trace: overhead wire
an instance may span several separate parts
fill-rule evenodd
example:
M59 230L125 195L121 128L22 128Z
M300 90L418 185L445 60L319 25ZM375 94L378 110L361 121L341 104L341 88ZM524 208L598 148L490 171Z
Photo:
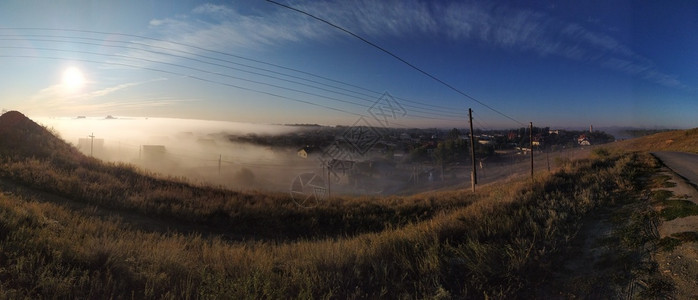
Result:
M55 48L20 46L0 46L0 48L13 49L26 49L51 51L86 54L121 58L123 59L138 60L156 64L162 64L181 68L185 68L190 70L229 78L272 87L291 91L317 97L348 104L357 105L366 108L371 108L371 106L351 101L328 96L293 88L286 87L274 84L244 78L218 72L209 71L204 69L192 67L180 64L143 58L117 54L108 54L88 51L59 49ZM424 112L422 113L442 115L444 117L433 117L411 113L410 115L415 117L429 119L447 120L452 121L457 120L452 116L446 116L443 114ZM364 101L371 102L369 99L363 99Z
M361 117L368 117L368 115L352 112L347 110L300 99L285 96L270 92L255 89L218 81L208 79L192 75L184 74L166 70L122 63L97 61L80 58L69 58L48 56L30 55L12 55L0 54L0 57L11 58L31 58L38 59L61 60L68 60L75 61L98 64L102 64L119 66L137 69L141 69L173 75L197 80L210 83L236 88L242 90L259 93L278 98L306 104L345 113ZM392 123L398 125L400 124L394 123Z
M174 57L229 69L250 74L301 85L312 88L361 100L372 104L377 101L374 99L369 99L309 84L292 80L281 78L275 76L233 67L218 63L214 63L195 58L147 49L117 45L109 45L86 42L66 41L65 40L28 38L0 38L0 41L27 41L50 42L67 43L105 47L120 48L147 52L155 54ZM252 66L230 62L227 63L239 65L271 73L307 81L317 84L370 97L370 95L315 81L299 77ZM419 112L452 118L461 117L461 115L457 115L451 111L429 108L425 108L407 104L401 105L414 108ZM98 40L99 39L62 36L59 38L74 39ZM155 48L160 48L169 51L180 51L176 49L169 49L162 47L152 46ZM52 37L47 35L28 35L35 37ZM124 41L105 41L110 42L133 43ZM11 36L15 37L20 35L6 35L0 34L0 37L5 36ZM26 47L30 49L35 47ZM146 46L145 44L140 44Z
M245 90L257 92L280 98L304 103L360 116L366 117L366 115L358 114L328 106L274 94L267 92L216 81L203 78L196 76L179 73L161 69L126 64L122 63L104 62L90 60L70 58L70 60L101 64L117 65L132 68L136 68L181 76L212 83L219 84ZM201 72L213 75L228 77L234 79L242 80L259 84L267 84L260 82L252 81L233 76L186 66L177 64L140 58L136 58L125 56L119 56L128 59L137 59L153 63L157 63L169 65L175 67L187 68L194 71ZM135 50L150 52L156 54L168 55L208 64L237 70L261 76L269 76L218 64L203 61L198 59L185 57L166 53L156 52L146 49L137 48L122 46L124 48L129 48ZM220 160L210 159L204 161L218 161L222 163L226 163L252 166L287 167L284 165L241 163L227 160ZM103 55L110 56L109 54L72 50L75 53L82 53L96 55ZM57 49L45 49L48 51L58 51L71 52L71 50ZM55 57L38 57L35 56L32 58L63 59ZM314 76L318 76L313 74L291 69L290 70ZM429 105L416 101L406 101L408 102L423 105ZM217 52L214 50L210 50L197 47L193 47L204 50ZM0 55L0 57L14 57L9 55ZM277 73L284 76L293 76L287 74ZM279 86L269 85L276 88L285 88ZM318 97L327 98L326 96L318 95L314 95ZM283 80L276 77L269 77L278 80ZM16 57L33 57L31 56L13 56ZM275 71L261 69L268 72L275 72ZM289 81L296 84L303 84L293 81ZM347 83L336 81L336 82L347 85ZM355 91L344 89L355 94ZM114 45L98 45L111 47ZM401 100L405 100L404 98L394 97ZM309 87L318 88L310 85L306 85ZM332 86L334 88L342 89L343 88ZM325 91L337 93L334 91L324 90ZM356 88L365 89L355 85ZM303 91L297 91L295 92L306 93ZM173 51L179 51L175 49L169 49ZM322 78L326 80L333 80L326 78ZM225 61L228 63L235 63L233 62ZM351 104L360 105L353 102ZM182 154L172 154L182 156ZM168 43L169 41L160 40ZM378 92L367 90L374 93ZM452 110L452 108L443 107ZM305 170L310 168L301 168ZM116 42L114 41L105 41L108 42ZM117 41L123 43L125 41ZM265 62L255 61L261 63ZM252 68L252 66L245 66ZM73 41L72 43L78 43ZM434 107L440 107L438 105ZM189 158L195 158L190 156ZM409 107L409 105L404 105Z
M266 1L277 5L303 14L337 29L346 33L389 55L417 71L434 80L463 96L491 110L496 113L524 126L523 123L475 98L446 82L427 72L402 58L390 51L356 34L338 25L304 11L278 2L271 0L266 0Z
M215 50L205 48L198 46L173 41L154 38L141 35L119 33L87 30L66 29L31 27L0 27L0 29L9 30L28 30L33 31L37 30L50 31L61 31L115 36L130 37L158 42L162 42L185 47L235 58L253 62L295 72L306 75L359 89L379 95L383 93L327 77L280 65L246 57ZM104 42L127 43L132 43L144 46L182 53L189 55L202 57L205 58L262 70L286 76L294 76L286 74L259 68L213 57L201 55L191 52L171 48L163 47L130 41L115 41L112 40ZM452 112L454 108L412 100L401 97L394 97L397 99L418 105L427 106L420 109L437 111L436 108L440 108L441 113L445 111ZM103 40L85 37L69 37L71 38L87 40ZM15 35L5 35L8 36L17 36ZM137 49L146 51L145 49ZM308 80L306 77L302 79ZM317 81L312 81L318 83Z

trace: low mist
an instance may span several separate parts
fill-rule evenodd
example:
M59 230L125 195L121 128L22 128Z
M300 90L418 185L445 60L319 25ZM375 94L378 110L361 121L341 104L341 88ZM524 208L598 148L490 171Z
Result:
M35 118L34 120L52 130L83 153L110 162L125 162L162 175L182 177L193 183L225 186L229 188L247 190L255 189L262 190L288 191L291 183L298 174L305 172L313 172L321 168L319 161L299 158L294 148L273 148L244 143L234 143L230 141L230 135L243 136L248 134L265 135L278 135L303 130L299 127L218 121L159 118L137 118L117 117L97 118L80 117L76 118Z
M445 135L438 130L422 129L387 130L382 140L369 146L364 154L358 155L345 148L333 148L350 128L344 127L320 127L316 125L272 125L217 121L160 118L94 117L72 118L35 118L34 120L52 130L83 153L106 161L127 163L164 176L181 177L192 183L226 187L237 190L255 190L289 192L304 205L306 200L318 200L328 195L347 194L408 194L456 185L469 186L472 163L467 159L457 163L439 164L425 147L431 145L434 152L436 135ZM529 168L528 155L512 150L490 157L481 157L478 162L478 183L485 183L527 173ZM536 155L536 169L548 168L557 157L571 157L572 152L559 150L546 156ZM316 146L305 158L299 148L307 145Z

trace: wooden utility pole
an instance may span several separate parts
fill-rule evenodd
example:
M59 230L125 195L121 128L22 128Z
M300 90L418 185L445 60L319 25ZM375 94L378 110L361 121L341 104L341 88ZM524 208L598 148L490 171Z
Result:
M93 145L94 137L95 137L93 133L92 132L90 136L87 136L91 138L91 144L90 155L92 158L93 154Z
M533 151L533 139L532 128L533 130L532 122L530 122L529 134L530 142L530 148L531 166L531 178L533 179L534 174L534 170Z
M414 182L415 185L419 184L418 183L418 176L416 168L416 166L413 166L412 175Z
M471 179L471 183L472 191L475 192L475 186L477 183L477 179L475 155L474 133L473 129L472 116L472 109L469 108L469 118L470 132L471 154L472 166Z
M220 176L221 173L221 160L222 156L223 155L219 154L218 167L218 172Z
M327 189L328 194L328 198L327 199L329 200L331 196L331 167L330 163L328 163L327 168L327 183L328 191Z

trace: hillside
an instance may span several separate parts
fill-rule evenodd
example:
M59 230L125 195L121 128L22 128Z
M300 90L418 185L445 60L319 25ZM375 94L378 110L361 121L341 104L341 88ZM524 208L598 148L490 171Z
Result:
M698 128L672 131L666 132L662 132L647 136L638 138L621 141L610 144L610 147L618 149L624 149L636 151L676 151L698 153Z
M479 187L475 193L463 190L431 192L402 197L337 197L310 208L297 206L287 194L241 192L191 184L179 179L161 178L126 165L107 164L79 154L74 148L17 112L0 116L0 270L0 298L301 298L357 299L362 298L523 298L636 296L639 292L660 297L668 292L661 275L643 267L647 257L643 247L653 242L642 222L655 218L642 198L656 169L656 161L647 154L609 154L597 150L594 158L568 161L555 172L539 172L533 181L527 178ZM593 258L599 269L580 268L591 263L573 263L590 235L587 229L600 214L615 222L601 242L608 246ZM627 290L638 280L646 283L644 290ZM622 259L623 265L605 263Z
M54 135L45 128L31 120L21 113L16 111L10 111L0 115L0 154L7 156L32 157L45 159L48 158L55 158L60 160L75 161L83 159L79 152L64 141Z
M400 198L390 197L382 199L367 198L371 205L366 205L360 201L356 203L329 203L320 215L314 210L300 207L285 193L238 192L214 187L193 185L180 178L161 178L128 165L105 163L83 155L73 147L18 112L8 112L0 117L0 142L0 180L63 198L75 203L123 211L176 224L162 227L181 228L186 231L225 233L228 238L245 239L278 239L317 238L335 234L348 235L382 230L387 226L399 226L415 221L423 220L444 209L462 205L468 202L449 196L434 205L425 205L412 198Z

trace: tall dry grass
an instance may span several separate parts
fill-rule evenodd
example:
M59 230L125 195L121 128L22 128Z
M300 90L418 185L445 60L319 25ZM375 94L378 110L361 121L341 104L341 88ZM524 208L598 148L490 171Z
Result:
M235 242L211 235L148 232L127 226L118 217L101 218L62 205L0 195L0 297L115 298L330 298L345 299L368 298L493 298L535 297L537 287L555 267L554 258L563 252L578 232L584 216L600 207L629 199L646 171L651 168L640 154L574 161L555 174L541 174L533 182L525 180L489 186L473 194L463 191L425 194L407 197L338 199L309 210L283 204L284 197L264 194L244 194L128 175L130 171L107 165L100 175L87 170L73 179L63 179L64 173L39 172L43 161L27 161L30 170L22 171L11 162L4 161L4 174L41 180L47 188L81 195L81 201L112 208L122 207L143 213L178 216L172 221L175 225L180 219L206 222L210 212L223 211L226 215L223 220L232 220L236 212L254 221L244 229L264 232L263 226L284 232L283 226L320 233L321 239L311 234L294 239L263 239ZM83 180L80 176L108 176L91 180L93 186L117 184L100 181L119 177L133 189L142 189L141 193L125 192L107 197L71 184L71 180ZM361 228L381 224L370 230L339 230L335 228ZM326 225L331 229L316 229Z

